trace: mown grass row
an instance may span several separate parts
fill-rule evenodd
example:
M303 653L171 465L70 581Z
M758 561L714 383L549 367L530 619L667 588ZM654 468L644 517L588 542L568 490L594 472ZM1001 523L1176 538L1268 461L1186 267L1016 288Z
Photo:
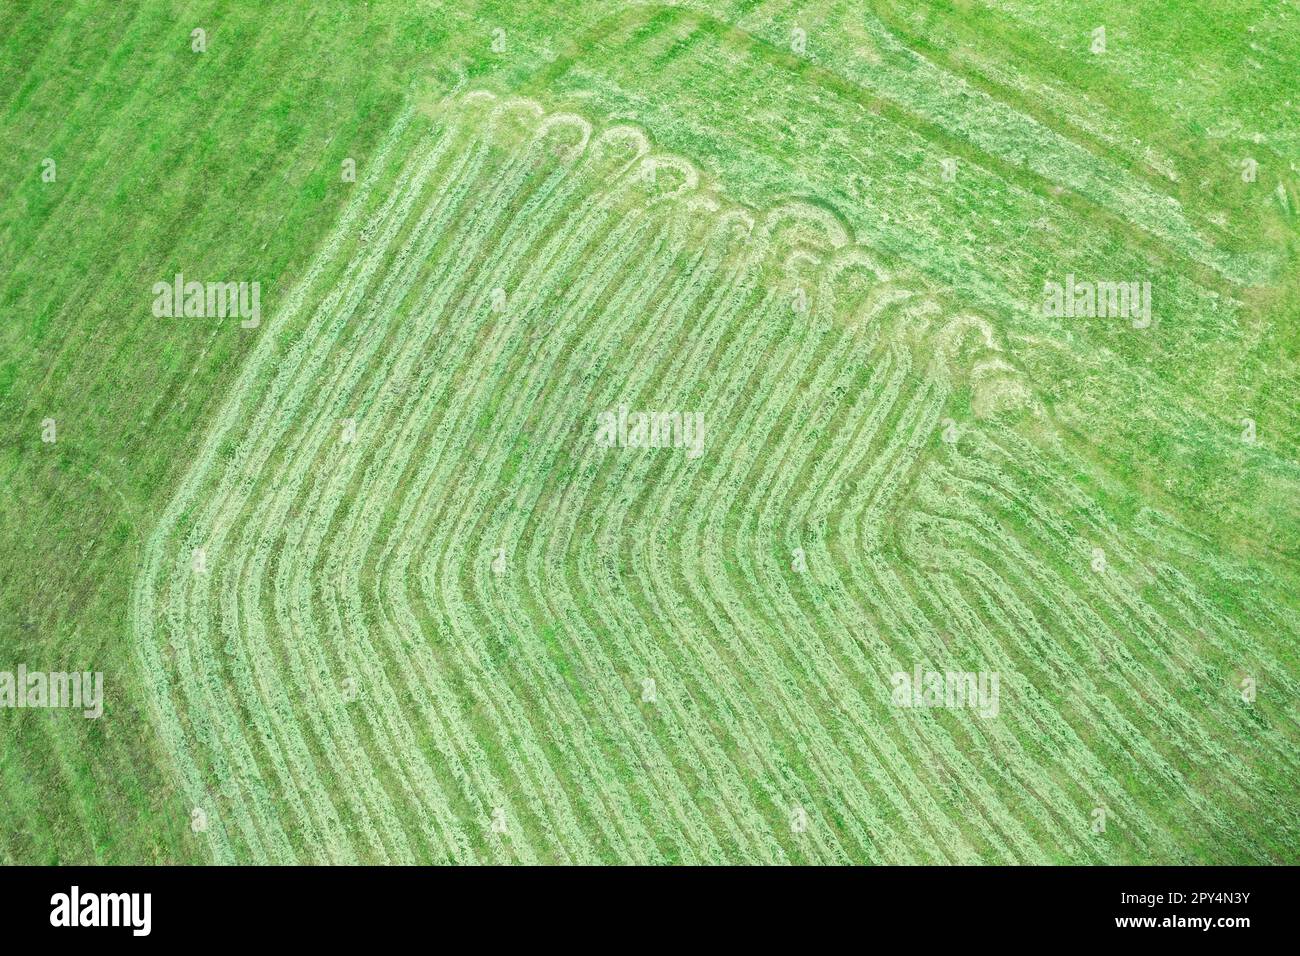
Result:
M263 342L154 539L137 609L143 666L158 680L157 714L193 802L212 809L211 850L221 860L1045 862L1178 858L1164 801L1225 833L1239 820L1170 761L1210 761L1233 768L1232 799L1248 802L1266 778L1221 745L1246 731L1241 716L1183 702L1207 691L1205 671L1155 670L1150 661L1195 656L1168 609L1121 580L1088 578L1088 545L1103 544L1117 566L1145 559L1104 524L1081 535L1077 516L1098 512L1067 478L1069 465L1017 436L1017 416L1042 414L990 325L901 284L826 211L798 204L761 212L734 207L679 159L653 156L644 135L548 115L533 103L474 94L434 118L435 134L352 244L360 200L290 303L314 311L302 336ZM1004 673L1002 718L892 708L887 675L914 662ZM594 415L619 405L704 410L710 425L706 456L597 448ZM953 448L939 434L966 394L994 418L964 416ZM1280 664L1240 637L1215 639L1223 654L1248 652L1286 680ZM1089 833L1089 814L1100 803L1117 817L1108 839ZM214 571L196 577L187 564L194 547L210 548ZM337 284L316 283L339 255L353 256ZM1285 761L1286 733L1272 729L1260 743ZM1115 761L1130 761L1144 783L1115 779ZM1186 604L1205 603L1189 585L1172 592ZM805 551L807 571L789 566L794 547ZM655 700L638 699L645 678L655 681Z

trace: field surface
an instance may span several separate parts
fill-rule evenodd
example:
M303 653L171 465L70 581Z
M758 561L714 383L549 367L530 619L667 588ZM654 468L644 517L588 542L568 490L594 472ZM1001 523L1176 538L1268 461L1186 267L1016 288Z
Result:
M0 17L0 671L102 672L105 713L0 706L0 863L1300 863L1300 101L1300 12L1292 2L996 2L366 3L16 2ZM157 286L174 278L259 286L259 315L157 314ZM1048 290L1078 282L1148 290L1146 310L1052 308ZM968 677L980 700L897 692L912 676Z

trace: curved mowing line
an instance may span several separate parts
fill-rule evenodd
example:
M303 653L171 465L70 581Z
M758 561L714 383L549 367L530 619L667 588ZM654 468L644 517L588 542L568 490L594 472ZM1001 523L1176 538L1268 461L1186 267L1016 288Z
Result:
M1127 859L1119 834L1166 860L1178 857L1160 799L1191 807L1203 826L1229 833L1234 820L1176 770L1173 756L1232 768L1220 789L1245 804L1270 778L1229 743L1253 727L1247 714L1181 701L1212 676L1197 647L1259 660L1260 674L1288 688L1287 671L1182 575L1151 589L1122 576L1088 577L1086 544L1104 545L1115 566L1140 566L1158 532L1126 538L1076 485L1066 457L1025 442L1008 418L964 421L957 446L939 442L940 421L965 393L977 412L1007 398L1042 414L982 317L959 314L887 273L831 212L799 202L756 214L733 207L684 159L658 155L635 127L594 131L582 117L546 114L535 102L472 93L440 111L433 140L396 171L386 197L371 200L412 117L400 117L318 256L267 327L150 541L135 601L138 654L186 802L209 810L208 844L216 861L1029 862ZM941 667L972 661L1004 673L1003 717L893 708L887 676L920 660ZM706 453L599 448L594 441L595 414L619 406L706 412ZM1116 812L1116 838L1098 839L1083 828L1095 800ZM1295 769L1286 733L1259 731L1259 750ZM1177 629L1198 619L1220 627L1199 645ZM1117 766L1151 778L1139 793L1115 780ZM1038 691L1075 676L1078 699ZM188 570L194 547L208 548L209 571ZM808 571L789 570L790 548L804 548ZM643 677L658 682L656 703L638 699ZM357 421L356 442L341 442L344 419ZM795 290L807 293L807 314L792 314ZM808 814L804 833L790 825L796 807Z

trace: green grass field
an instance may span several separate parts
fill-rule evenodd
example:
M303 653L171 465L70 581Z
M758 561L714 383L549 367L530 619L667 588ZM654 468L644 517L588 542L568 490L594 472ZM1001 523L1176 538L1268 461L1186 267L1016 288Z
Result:
M0 706L0 861L8 863L1300 863L1300 132L1300 12L1292 2L1089 2L523 3L31 3L0 7L0 628L0 671L103 672L103 712ZM261 321L155 308L175 278L259 285ZM1075 282L1149 289L1149 310L1048 308L1046 290ZM898 675L994 675L992 701L899 699Z

